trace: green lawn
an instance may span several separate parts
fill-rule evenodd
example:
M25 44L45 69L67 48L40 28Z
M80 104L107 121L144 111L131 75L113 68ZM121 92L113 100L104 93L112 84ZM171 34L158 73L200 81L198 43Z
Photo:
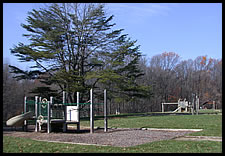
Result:
M215 109L217 110L209 109L201 109L200 108L199 113L216 113L214 112L218 113L222 113L222 109Z
M3 136L3 153L18 153L22 152L27 153L88 153L103 153L140 153L144 152L149 153L222 153L222 142L206 141L184 141L170 140L158 141L144 144L132 147L125 147L127 148L119 147L104 146L84 145L67 144L59 143L52 143L30 140L32 139L19 138ZM117 118L109 118L108 122L110 127L138 128L142 127L157 128L199 128L204 130L201 132L192 133L191 135L204 136L222 136L222 115L200 115L196 116L188 115L169 116L129 116ZM101 118L96 118L95 122L95 126L103 127L104 123ZM81 120L81 126L89 126L89 122L85 120Z
M4 136L3 139L3 152L6 153L144 153L142 152L151 153L222 153L222 142L204 141L178 141L172 140L158 141L150 143L140 145L132 147L125 147L127 148L119 147L104 146L84 145L69 144L59 143L51 143L40 141L36 141L29 139Z
M108 127L112 127L131 128L163 128L194 129L203 129L203 131L190 134L190 135L209 136L222 136L222 115L170 115L166 116L142 116L144 117L138 116L132 116L117 118L109 118L108 121ZM97 119L93 124L97 127L104 127L104 121L101 119ZM81 125L85 126L89 126L90 125L88 120L84 120L86 121L81 121Z

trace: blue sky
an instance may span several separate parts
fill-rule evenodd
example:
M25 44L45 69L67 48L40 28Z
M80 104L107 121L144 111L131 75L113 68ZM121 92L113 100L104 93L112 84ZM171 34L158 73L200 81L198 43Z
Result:
M114 16L113 22L117 23L114 29L125 29L122 33L127 33L132 40L137 40L137 45L141 45L140 51L149 58L164 52L176 52L183 60L192 59L194 60L197 56L201 56L205 55L217 59L222 58L222 3L106 3L106 9L109 16L113 14ZM45 4L39 3L3 3L3 61L23 68L24 69L28 70L29 64L19 63L16 57L12 56L9 49L21 42L27 43L29 41L21 35L27 32L19 25L22 23L26 23L27 12L33 8L37 9Z

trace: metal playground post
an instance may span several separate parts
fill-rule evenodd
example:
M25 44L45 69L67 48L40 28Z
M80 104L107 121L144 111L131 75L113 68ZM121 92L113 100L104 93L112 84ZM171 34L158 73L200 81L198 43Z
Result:
M94 131L94 120L93 107L93 89L91 89L90 92L90 133L93 133Z
M108 130L107 116L107 92L105 88L104 93L104 132L107 132Z

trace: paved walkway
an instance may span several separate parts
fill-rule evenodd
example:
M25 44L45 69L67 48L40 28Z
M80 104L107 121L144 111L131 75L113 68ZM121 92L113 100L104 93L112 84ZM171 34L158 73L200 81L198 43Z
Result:
M178 140L193 141L217 141L222 142L222 137L218 137L208 136L184 136L176 138L173 140Z

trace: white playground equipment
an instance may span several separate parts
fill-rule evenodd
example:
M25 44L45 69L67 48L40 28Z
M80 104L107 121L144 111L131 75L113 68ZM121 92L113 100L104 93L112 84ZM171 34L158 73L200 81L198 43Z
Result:
M184 110L185 108L185 112L187 112L187 109L189 105L188 100L187 102L185 98L183 101L180 99L179 99L177 103L162 103L162 112L164 112L164 105L178 105L177 109L174 110L173 113L177 112L181 112L183 108Z
M63 129L63 133L67 131L67 125L70 124L77 124L77 129L79 132L80 128L80 112L79 105L89 105L90 107L90 133L94 133L94 105L98 104L103 105L104 109L104 132L108 132L107 113L107 92L105 88L104 93L104 102L102 103L94 103L93 94L93 89L90 89L90 99L88 102L84 103L80 103L79 98L79 92L77 92L77 102L75 103L66 103L66 93L67 92L63 91L63 101L59 103L54 103L53 98L51 95L49 102L46 98L41 99L43 98L36 96L35 95L35 100L30 100L28 101L26 95L24 98L24 113L20 115L18 115L7 120L6 125L9 126L23 126L24 131L27 131L28 125L28 124L31 125L30 121L34 120L35 124L35 133L43 129L41 128L47 126L47 133L50 133L55 126L58 129Z
M196 115L198 115L199 107L199 99L197 95L196 97L193 93L192 98L193 96L192 101L193 102L190 102L186 101L186 98L182 101L180 98L177 103L162 103L162 112L166 112L164 110L164 105L178 105L177 110L176 108L173 112L172 110L172 113L181 112L182 112L183 109L183 112L188 112L188 107L191 112L193 116L194 114L194 109L196 113Z

